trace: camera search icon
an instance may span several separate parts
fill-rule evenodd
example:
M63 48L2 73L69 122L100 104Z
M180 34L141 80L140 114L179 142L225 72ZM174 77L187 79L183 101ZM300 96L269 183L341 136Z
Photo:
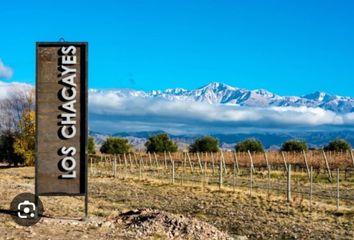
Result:
M36 208L35 204L27 200L26 200L21 203L19 203L18 208L18 217L23 219L26 218L34 218L36 214ZM21 213L24 212L24 214Z
M43 205L39 197L31 193L22 193L18 195L12 200L10 207L12 219L18 224L22 226L31 226L39 222L43 213Z

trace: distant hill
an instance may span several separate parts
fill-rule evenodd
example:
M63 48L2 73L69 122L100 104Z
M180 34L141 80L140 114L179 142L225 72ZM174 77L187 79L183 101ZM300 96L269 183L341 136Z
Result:
M308 132L300 133L302 132L282 133L256 133L224 134L214 134L213 136L219 139L222 147L226 149L232 149L236 143L248 138L255 138L260 140L267 149L278 149L284 141L291 139L300 139L306 141L310 147L321 148L330 141L336 138L342 138L350 142L353 147L354 145L354 131L345 131L341 132ZM128 132L116 133L111 135L94 132L90 132L89 134L94 137L99 145L104 141L104 139L110 136L122 137L127 138L134 147L138 149L144 149L144 143L148 137L156 134L163 133L163 131L156 131L152 132ZM178 143L181 149L185 148L197 138L203 135L170 135L171 138Z

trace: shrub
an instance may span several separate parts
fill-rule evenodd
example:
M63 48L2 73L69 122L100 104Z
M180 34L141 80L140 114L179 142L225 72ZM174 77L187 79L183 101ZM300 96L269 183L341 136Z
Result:
M252 138L251 138L240 142L235 145L235 150L239 152L248 152L246 151L255 152L264 152L264 148L262 144L259 140Z
M145 145L147 152L176 152L178 149L177 145L169 138L168 134L164 133L163 134L159 134L154 136L149 137Z
M189 147L189 151L192 152L216 152L219 150L218 145L219 144L217 139L211 136L205 136L195 140Z
M96 152L96 148L95 139L93 137L89 137L88 140L88 153L91 154L95 154Z
M112 138L107 138L106 140L103 144L100 149L101 153L110 154L122 154L130 152L131 146L128 142L128 140L123 138L111 137Z
M342 139L336 139L332 141L329 144L324 147L324 150L329 151L336 151L338 152L343 151L347 151L352 149L351 145L346 141Z
M307 151L308 149L308 147L305 141L297 140L289 140L285 142L284 142L281 147L281 151L286 151L288 152L293 151L298 152Z

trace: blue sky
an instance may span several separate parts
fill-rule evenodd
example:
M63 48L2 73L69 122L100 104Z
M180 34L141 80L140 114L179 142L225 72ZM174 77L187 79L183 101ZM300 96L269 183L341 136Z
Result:
M9 82L14 81L34 83L35 41L56 41L62 37L69 41L89 41L89 79L91 88L117 88L126 87L147 90L180 87L191 89L201 86L213 81L220 81L234 86L253 89L264 88L282 95L301 95L318 90L341 95L353 96L354 78L354 1L245 1L227 0L209 1L162 0L136 1L1 1L0 57L3 63L15 71L10 80L0 76L0 80Z

